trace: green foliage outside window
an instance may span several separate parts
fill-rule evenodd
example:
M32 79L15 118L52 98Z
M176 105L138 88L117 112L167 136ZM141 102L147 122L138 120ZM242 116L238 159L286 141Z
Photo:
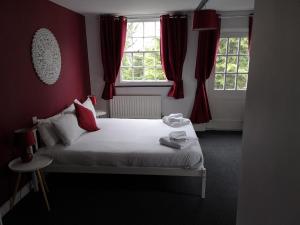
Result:
M127 34L124 54L122 60L120 73L121 77L121 81L166 81L166 78L162 68L160 56L160 21L145 21L143 22L128 22L127 27Z
M248 75L249 63L248 42L248 38L244 37L240 38L241 37L232 37L228 38L221 38L219 44L216 61L215 72L215 77L214 90L247 90Z

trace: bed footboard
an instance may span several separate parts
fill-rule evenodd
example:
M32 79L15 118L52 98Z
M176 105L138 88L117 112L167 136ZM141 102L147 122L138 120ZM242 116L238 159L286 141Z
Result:
M107 174L121 174L144 175L149 175L172 176L192 176L201 177L202 182L201 187L202 187L201 192L201 198L204 199L206 195L206 173L207 173L206 169L201 165L196 169L191 169L169 168L133 167L121 167L99 166L90 167L92 166L67 165L58 165L54 163L45 169L46 172L67 173L84 173Z

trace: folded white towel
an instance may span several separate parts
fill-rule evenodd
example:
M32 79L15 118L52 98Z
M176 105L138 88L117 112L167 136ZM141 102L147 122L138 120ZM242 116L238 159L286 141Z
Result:
M168 120L170 123L179 122L184 118L180 117L182 118L176 117L168 117Z
M167 117L172 118L182 118L183 116L183 114L181 113L175 113L171 114Z
M197 142L197 138L194 138L188 137L184 140L172 140L168 137L163 137L159 139L160 144L163 145L173 148L178 149L185 149L190 147Z
M190 120L185 118L169 118L168 116L164 116L162 119L164 123L168 125L168 126L175 127L181 127L189 124L190 122Z
M172 140L184 140L188 137L187 136L185 131L174 131L169 133L169 138Z

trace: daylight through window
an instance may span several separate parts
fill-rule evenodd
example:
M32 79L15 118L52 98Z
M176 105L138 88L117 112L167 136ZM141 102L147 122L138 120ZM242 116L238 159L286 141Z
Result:
M120 81L129 81L134 82L143 81L147 82L152 81L166 81L166 78L162 68L160 56L160 22L157 20L153 21L133 22L128 21L127 25L127 30L126 43L123 57L121 65L120 76Z
M248 42L248 38L244 37L232 37L228 38L221 38L217 55L215 71L215 75L214 90L246 90L247 88L248 75L249 63Z

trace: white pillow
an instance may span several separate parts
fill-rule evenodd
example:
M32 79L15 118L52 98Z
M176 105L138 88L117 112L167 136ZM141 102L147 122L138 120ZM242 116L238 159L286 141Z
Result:
M62 114L63 113L59 113L55 115L54 116L43 119L38 119L38 123L47 122L51 122L51 121L59 118Z
M55 115L54 116L43 119L38 119L38 126L37 126L41 139L46 146L49 147L56 145L60 141L58 135L57 137L56 131L53 125L52 126L52 121L59 118L63 114L59 113Z
M48 147L54 146L55 145L59 142L59 138L56 134L55 129L52 123L50 122L40 122L39 124L38 122L37 128L39 132L41 138L44 144Z
M64 114L59 118L56 120L55 120L52 122L57 132L57 134L65 145L70 145L76 140L84 133L86 132L84 129L80 128L78 124L77 117L73 114Z
M86 98L88 99L83 103L81 103L76 99L73 101L78 104L79 104L92 111L93 114L96 119L96 112L94 106L91 101L90 98Z
M71 105L62 111L63 114L70 113L75 113L75 107L73 103Z

